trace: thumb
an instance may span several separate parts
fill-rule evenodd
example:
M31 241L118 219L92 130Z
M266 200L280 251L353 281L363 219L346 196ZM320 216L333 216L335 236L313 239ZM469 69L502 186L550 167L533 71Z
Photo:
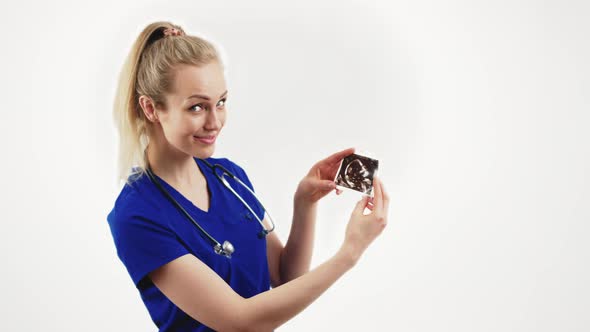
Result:
M315 179L314 184L318 189L320 188L323 190L331 190L336 188L336 185L334 181L326 180L316 180Z
M334 181L328 180L324 180L326 181L323 181L324 188L327 190L331 190L336 188L336 185Z
M354 213L359 214L363 214L365 208L367 204L369 196L367 196L363 195L363 197L357 203L354 209Z

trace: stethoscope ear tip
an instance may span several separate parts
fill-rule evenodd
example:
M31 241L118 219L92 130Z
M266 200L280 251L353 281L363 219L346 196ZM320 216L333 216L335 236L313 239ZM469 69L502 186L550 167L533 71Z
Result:
M266 236L269 232L265 230L263 230L258 233L258 238L261 239L265 238Z

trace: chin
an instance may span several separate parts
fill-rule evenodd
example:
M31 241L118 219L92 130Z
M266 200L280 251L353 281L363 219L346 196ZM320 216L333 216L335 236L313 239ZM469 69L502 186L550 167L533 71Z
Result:
M206 159L212 156L214 152L214 148L212 147L207 148L209 149L202 149L195 153L193 156L200 159Z

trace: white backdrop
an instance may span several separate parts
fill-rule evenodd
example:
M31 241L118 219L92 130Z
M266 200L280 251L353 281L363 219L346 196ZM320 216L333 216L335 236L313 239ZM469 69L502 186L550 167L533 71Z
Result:
M315 162L350 145L373 154L381 161L379 172L391 197L389 224L356 267L295 318L280 327L279 331L359 330L420 331L590 331L590 243L590 165L589 60L590 6L587 1L303 1L287 2L267 1L98 1L87 3L72 1L22 1L1 5L2 163L1 297L2 329L12 331L156 331L114 247L106 218L121 187L116 181L117 138L111 115L116 79L124 59L138 33L151 21L169 20L182 26L187 32L208 38L223 47L228 63L228 119L213 156L228 157L244 167L261 198L277 222L277 234L285 243L291 225L292 197L298 182ZM334 254L341 243L351 210L360 196L347 191L342 196L331 195L320 202L313 268Z

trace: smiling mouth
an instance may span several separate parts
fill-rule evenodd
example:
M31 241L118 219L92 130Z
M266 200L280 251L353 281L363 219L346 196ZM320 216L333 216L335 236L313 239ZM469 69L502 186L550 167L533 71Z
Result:
M216 136L207 136L205 137L193 136L195 139L203 143L207 144L211 144L215 142L216 138Z

